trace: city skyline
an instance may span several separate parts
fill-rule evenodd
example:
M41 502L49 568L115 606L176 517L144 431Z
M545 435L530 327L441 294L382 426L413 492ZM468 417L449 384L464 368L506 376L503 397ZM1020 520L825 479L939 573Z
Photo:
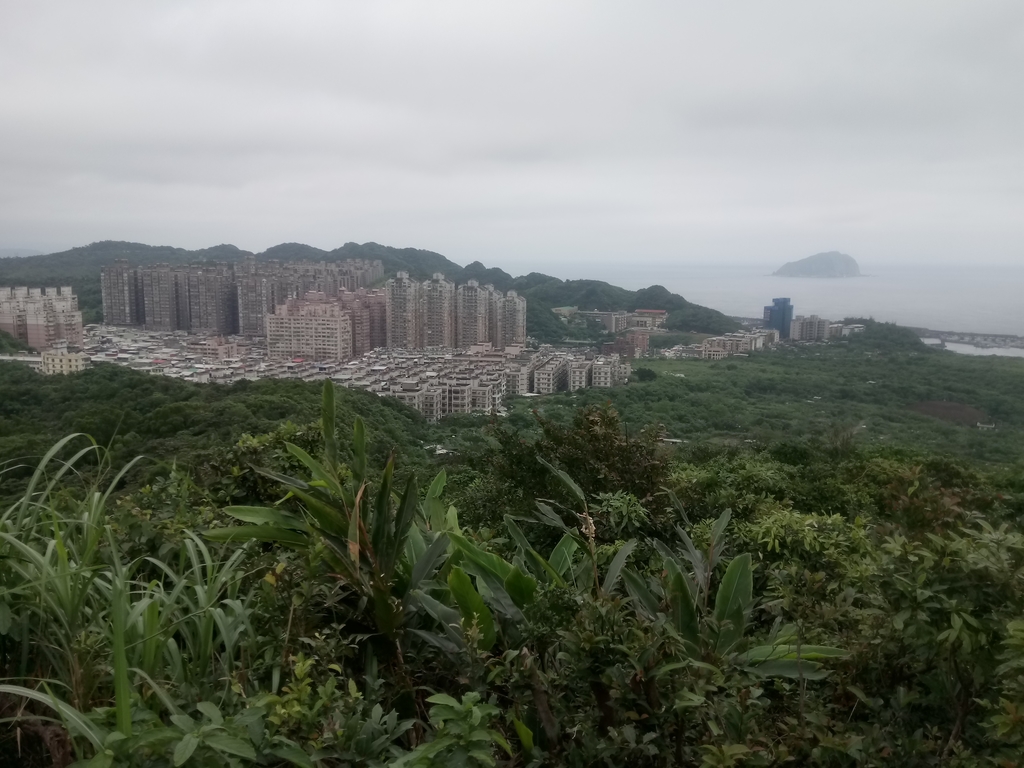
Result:
M136 327L151 331L185 331L192 334L238 335L265 339L271 359L306 356L322 360L345 360L381 347L410 349L465 348L485 344L496 350L526 344L526 299L513 290L501 291L471 279L458 285L438 272L426 281L415 280L401 270L378 288L370 288L384 280L384 267L380 260L261 262L248 258L240 262L181 265L134 265L123 258L101 268L100 281L105 324Z

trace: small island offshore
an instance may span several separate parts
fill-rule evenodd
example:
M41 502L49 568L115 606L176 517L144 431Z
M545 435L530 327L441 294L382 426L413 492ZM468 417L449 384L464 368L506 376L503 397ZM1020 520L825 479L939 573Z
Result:
M858 264L852 256L835 251L830 251L813 255L797 261L789 262L773 273L774 276L793 277L838 278L857 277L861 276Z

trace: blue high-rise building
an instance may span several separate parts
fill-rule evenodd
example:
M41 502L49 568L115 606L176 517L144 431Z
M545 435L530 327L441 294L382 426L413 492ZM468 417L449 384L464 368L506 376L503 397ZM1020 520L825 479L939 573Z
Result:
M790 328L794 313L794 309L789 298L775 298L772 305L765 306L763 319L765 327L772 328L779 331L780 338L785 339L790 338Z

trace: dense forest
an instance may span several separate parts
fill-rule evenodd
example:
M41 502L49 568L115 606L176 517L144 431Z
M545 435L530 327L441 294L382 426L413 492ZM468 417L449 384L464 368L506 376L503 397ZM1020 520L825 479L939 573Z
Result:
M0 634L0 765L9 766L303 766L1018 766L1024 764L1024 474L1021 463L1021 360L963 358L923 348L898 328L872 325L863 337L841 344L800 346L728 361L650 361L627 387L516 401L507 419L453 418L433 427L399 404L367 394L288 381L196 386L104 366L63 379L0 363ZM992 419L993 431L963 420L977 411ZM436 441L455 449L438 456L427 447ZM134 453L156 457L141 470Z
M249 255L261 261L380 259L388 276L404 269L417 279L426 279L438 271L458 282L473 279L493 284L502 291L515 289L527 298L527 329L529 334L545 342L558 342L566 336L566 329L549 309L556 306L575 305L588 310L666 309L670 312L668 326L676 330L715 333L735 330L739 326L720 312L693 304L659 286L633 292L598 281L585 280L567 281L537 273L515 278L498 268L487 268L478 261L463 267L434 252L410 248L395 248L372 243L349 243L330 251L296 243L280 244L255 255L228 244L193 251L167 246L152 246L126 242L104 241L58 253L0 261L0 285L70 285L78 296L85 323L102 321L101 267L118 259L127 259L136 266L159 263L180 264L209 261L235 262Z

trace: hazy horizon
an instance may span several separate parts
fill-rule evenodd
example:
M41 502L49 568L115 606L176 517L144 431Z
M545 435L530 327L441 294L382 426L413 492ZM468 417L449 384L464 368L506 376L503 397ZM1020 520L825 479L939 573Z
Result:
M6 4L0 38L0 247L57 251L106 239L169 244L192 249L226 241L255 252L280 242L299 241L329 250L349 240L428 249L462 263L478 260L513 272L638 261L657 264L758 263L770 268L821 251L840 250L865 263L1021 263L1024 259L1024 6L1016 1L865 3L845 7L793 0L773 4L521 3L506 7L460 2L374 4L197 2L166 4L103 2Z

